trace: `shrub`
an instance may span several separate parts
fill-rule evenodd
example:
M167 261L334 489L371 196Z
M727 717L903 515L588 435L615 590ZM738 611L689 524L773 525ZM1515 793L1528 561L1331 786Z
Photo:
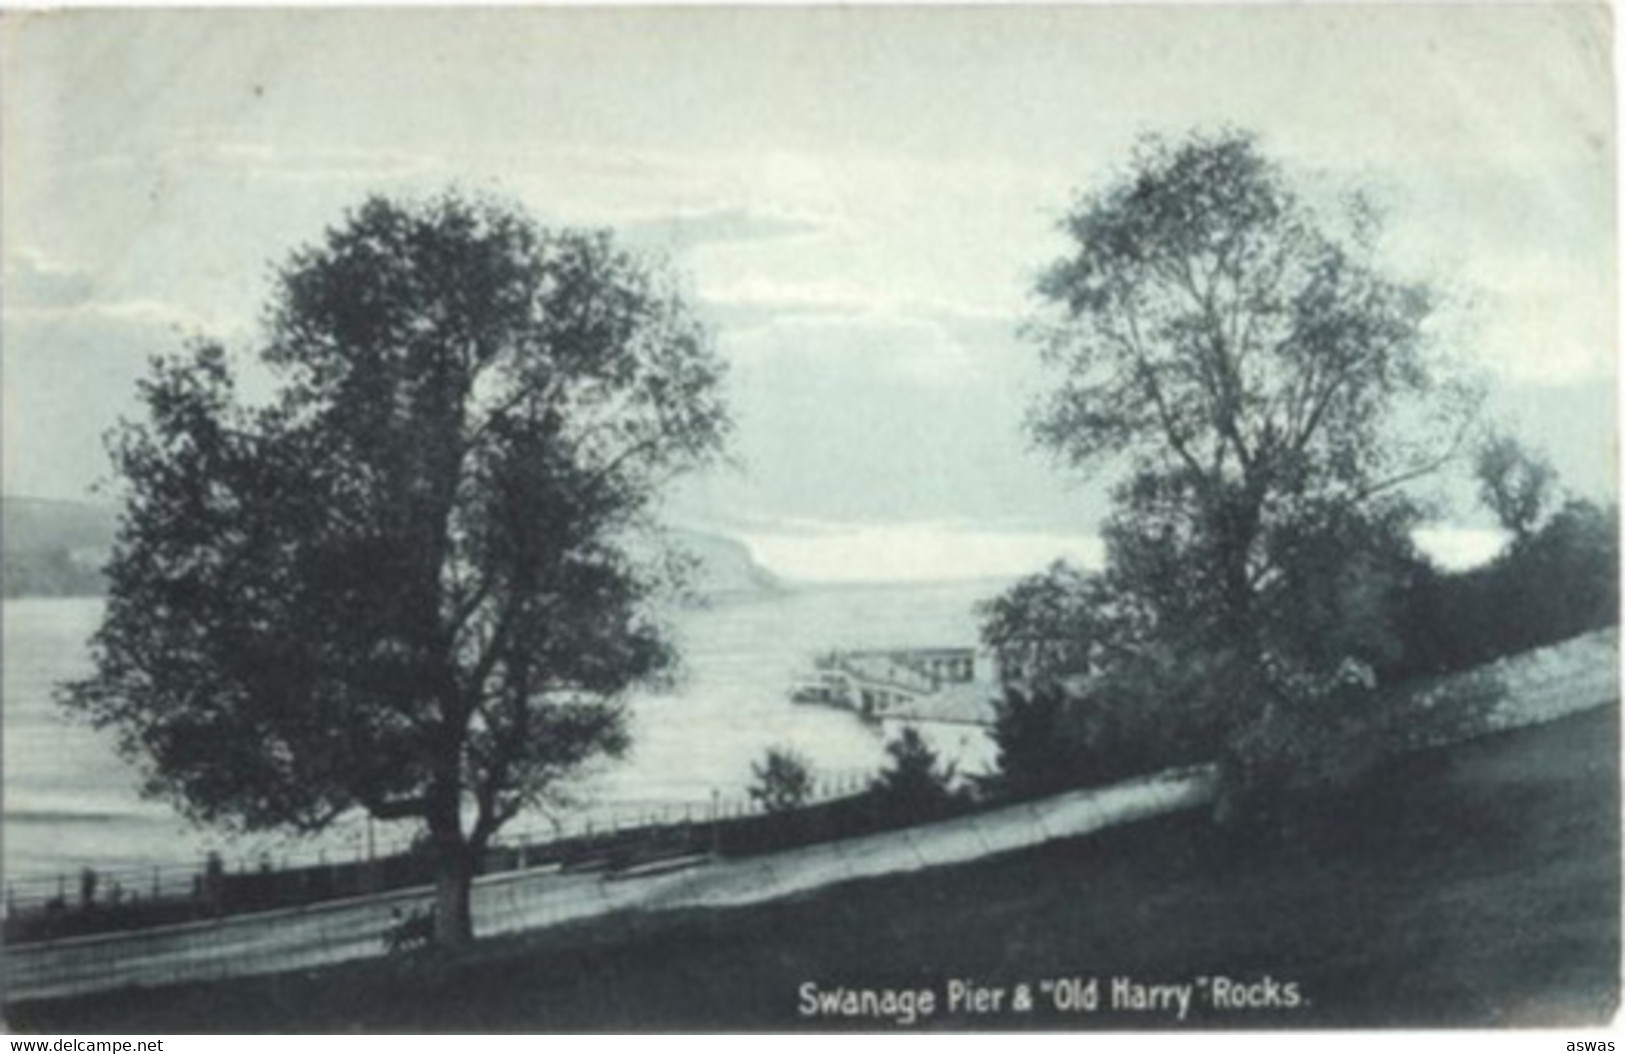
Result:
M775 747L768 750L762 761L752 763L753 783L748 789L749 797L770 814L784 813L799 808L810 799L813 789L813 775L810 763L798 753L787 748Z
M1492 563L1457 574L1444 574L1430 568L1421 569L1410 579L1399 617L1403 656L1381 670L1385 682L1459 671L1619 622L1617 508L1570 500L1539 529L1519 537Z
M950 787L954 777L954 768L951 764L944 767L916 728L906 726L899 736L887 744L886 750L891 762L871 783L869 791L872 800L883 814L901 818L916 819L934 815L946 807L954 798Z
M992 735L997 751L997 775L993 782L996 792L1018 798L1039 796L1069 787L1079 777L1080 753L1076 744L1063 728L1062 717L1067 704L1060 688L1053 684L1024 693L1016 688L1008 689L996 705Z
M1053 683L1025 693L1011 688L996 705L993 735L998 751L998 776L992 781L995 792L1018 798L1034 797L1079 787L1096 786L1178 765L1212 760L1219 750L1226 722L1234 719L1238 700L1247 698L1247 692L1233 687L1230 666L1195 651L1185 656L1167 648L1148 647L1135 654L1119 653L1096 677L1069 690Z

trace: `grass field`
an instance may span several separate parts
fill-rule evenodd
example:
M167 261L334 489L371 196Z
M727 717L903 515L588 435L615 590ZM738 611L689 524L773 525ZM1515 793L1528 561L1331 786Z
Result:
M1394 762L1354 792L1296 803L1289 836L1249 849L1218 837L1202 814L1189 813L968 865L845 884L804 897L748 908L623 917L490 944L459 965L376 963L288 976L7 1007L11 1028L54 1032L381 1031L791 1030L801 1028L894 1029L893 1017L805 1017L797 1012L800 985L934 990L937 1011L911 1028L1100 1028L1478 1026L1604 1023L1618 1004L1620 947L1619 708L1614 706ZM1303 1001L1297 1008L1219 1009L1198 988L1183 1022L1169 1009L1062 1012L1038 989L1032 1011L1011 1012L1014 985L1059 977L1100 978L1102 1004L1109 1004L1111 977L1172 986L1211 976L1256 983L1295 983ZM946 987L955 977L1008 988L1001 1013L945 1014Z

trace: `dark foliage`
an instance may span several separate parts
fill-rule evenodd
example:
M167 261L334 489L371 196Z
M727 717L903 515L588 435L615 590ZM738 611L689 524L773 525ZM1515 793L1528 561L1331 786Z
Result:
M995 789L1008 796L1018 798L1034 797L1081 785L1084 779L1084 747L1064 723L1068 710L1067 700L1058 687L1050 686L1026 693L1014 688L1007 689L996 705L992 734L997 750L997 774L994 779Z
M916 728L908 726L885 747L889 762L869 786L868 795L875 809L883 815L903 820L924 820L942 813L955 797L950 788L955 774L953 765L943 766L938 756L929 746Z
M318 829L349 809L422 820L440 866L442 940L454 944L468 939L467 887L476 859L495 832L522 809L558 794L562 779L586 759L626 748L618 700L627 688L662 676L674 657L650 606L659 581L626 547L665 482L715 454L728 425L717 395L722 365L668 279L600 233L544 230L510 207L451 196L413 206L372 198L281 269L259 357L278 383L275 399L254 407L238 397L232 360L213 343L158 362L139 388L147 419L123 425L109 442L126 498L110 565L107 613L93 643L95 672L63 693L70 708L119 733L124 751L144 763L150 793L167 796L200 821L250 828Z
M814 779L810 763L798 753L787 748L769 748L762 760L751 764L753 780L748 789L749 797L769 814L786 814L798 809L808 801L814 790Z
M1040 574L1024 577L1001 594L978 605L982 644L994 654L1001 682L1010 687L1054 684L1090 672L1093 651L1102 635L1101 610L1104 601L1096 580L1063 561L1057 561Z
M1419 567L1408 584L1399 613L1405 652L1384 670L1385 677L1396 679L1457 671L1619 623L1619 541L1617 508L1573 499L1554 512L1542 528L1514 541L1492 563L1462 573L1446 574Z
M1499 523L1520 544L1528 539L1546 511L1558 481L1555 470L1545 457L1526 448L1511 435L1490 435L1480 446L1475 456L1474 471L1479 483L1480 499L1496 516Z

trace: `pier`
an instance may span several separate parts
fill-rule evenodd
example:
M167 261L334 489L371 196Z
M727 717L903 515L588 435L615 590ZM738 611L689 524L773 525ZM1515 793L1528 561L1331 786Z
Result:
M939 647L872 650L834 650L815 657L812 673L792 690L793 701L826 705L850 710L867 720L902 719L925 720L949 720L964 723L991 723L993 680L990 657L970 647Z

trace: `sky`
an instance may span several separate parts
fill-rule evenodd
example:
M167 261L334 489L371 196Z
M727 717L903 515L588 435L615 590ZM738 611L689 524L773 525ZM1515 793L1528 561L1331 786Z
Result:
M1611 497L1615 484L1614 144L1607 14L1582 5L1294 7L514 10L78 12L8 16L3 27L3 320L0 349L5 494L75 499L108 473L100 435L137 408L133 388L149 357L203 333L251 354L273 268L369 194L428 195L452 185L512 198L545 223L604 227L670 261L729 361L737 465L687 482L667 503L673 521L741 536L768 566L790 577L831 580L1016 574L1062 556L1094 564L1110 475L1083 480L1028 447L1021 419L1049 378L1020 332L1036 275L1067 248L1055 225L1079 191L1113 177L1139 135L1240 126L1316 193L1363 188L1387 215L1386 260L1396 273L1436 283L1451 296L1438 330L1491 383L1491 412L1549 455L1576 494ZM1462 477L1424 542L1448 563L1484 557L1498 542Z

